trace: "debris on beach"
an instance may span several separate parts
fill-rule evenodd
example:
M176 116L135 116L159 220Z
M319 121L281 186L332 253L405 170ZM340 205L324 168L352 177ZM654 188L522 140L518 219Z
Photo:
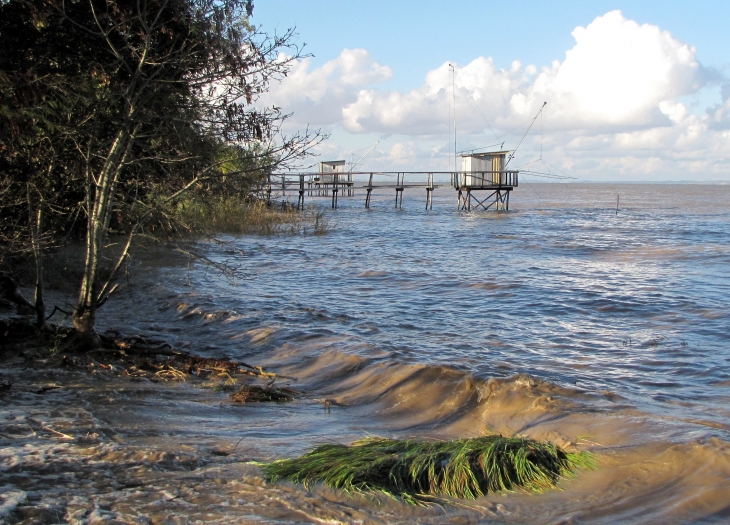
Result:
M221 392L232 393L231 399L233 403L290 401L299 396L299 392L286 387L274 387L274 382L280 379L294 379L250 364L225 358L202 357L176 350L168 343L138 336L124 337L114 331L101 335L102 347L96 350L76 351L72 348L64 349L64 342L73 329L50 325L46 331L40 331L23 319L0 319L0 350L6 358L12 355L33 367L48 368L60 368L83 372L99 377L121 377L136 381L171 382L181 382L192 381L199 386ZM12 389L12 382L8 380L0 384L0 396ZM255 385L255 381L265 381L265 386Z
M278 388L268 385L264 386L256 385L243 385L231 396L232 402L243 404L253 402L284 402L293 401L299 392L286 387Z

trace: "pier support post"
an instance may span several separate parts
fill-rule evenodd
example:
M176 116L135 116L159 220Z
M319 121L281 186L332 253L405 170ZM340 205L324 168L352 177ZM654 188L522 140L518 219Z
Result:
M338 203L338 193L339 189L338 187L339 177L338 173L333 175L332 198L332 208L336 210Z
M502 210L509 210L509 198L511 189L489 189L490 192L482 199L473 194L471 188L465 188L466 196L459 195L459 210L476 210L480 209L486 211L494 207L495 210L500 210L500 204ZM481 190L486 188L478 188Z
M471 210L471 198L472 200L471 190L467 187L465 191L461 189L458 190L458 195L457 210Z
M299 188L299 196L297 205L297 209L299 210L303 210L304 208L304 198L305 190L304 179L304 175L300 175Z
M428 185L426 188L427 193L426 206L426 210L432 209L432 193L434 189L433 184L433 174L429 172L428 179Z
M395 208L402 208L402 199L404 187L404 173L402 174L398 173L397 176L396 189L395 187L396 195L396 199Z
M372 191L373 173L370 173L370 175L368 185L366 189L367 191L366 199L365 203L365 207L367 210L370 206L371 194Z

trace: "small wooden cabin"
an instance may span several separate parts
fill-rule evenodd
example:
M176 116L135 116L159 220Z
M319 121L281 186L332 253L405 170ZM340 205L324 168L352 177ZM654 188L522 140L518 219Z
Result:
M335 161L327 161L319 162L319 173L317 182L327 184L332 184L335 180L335 175L338 174L337 181L339 182L343 182L347 180L346 164L346 160L339 160Z
M507 172L505 170L505 165L506 155L511 151L492 152L471 154L462 154L462 171L464 174L461 183L461 187L470 187L475 188L504 185L508 184Z

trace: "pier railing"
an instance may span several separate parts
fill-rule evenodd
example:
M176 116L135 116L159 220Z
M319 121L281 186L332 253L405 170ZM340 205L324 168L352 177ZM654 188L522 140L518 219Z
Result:
M452 177L452 185L457 190L470 188L471 189L491 189L504 188L508 187L513 188L518 186L518 171L514 170L504 170L502 171L460 172L454 173Z

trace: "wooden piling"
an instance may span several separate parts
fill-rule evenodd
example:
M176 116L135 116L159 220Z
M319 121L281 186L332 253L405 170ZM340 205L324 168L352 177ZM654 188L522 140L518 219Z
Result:
M304 195L305 191L304 180L304 175L300 175L299 186L299 196L297 205L297 209L299 210L303 210L304 208Z
M396 199L395 208L402 208L402 202L404 187L404 181L405 173L397 173L397 180L395 189L396 193Z
M366 209L370 207L371 194L373 187L372 189L373 179L373 173L370 173L368 185L366 188L367 192L365 204Z
M428 181L426 189L427 196L426 203L426 210L432 209L432 202L434 186L433 178L433 174L429 172L428 177Z

